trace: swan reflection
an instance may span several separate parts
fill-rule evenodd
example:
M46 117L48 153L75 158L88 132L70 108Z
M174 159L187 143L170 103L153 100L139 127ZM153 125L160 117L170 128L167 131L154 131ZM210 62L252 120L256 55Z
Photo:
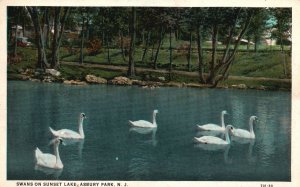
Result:
M81 160L82 156L82 152L84 145L84 139L64 139L63 137L63 145L67 145L66 146L70 145L74 145L78 144L78 155Z
M145 135L151 134L151 139L143 141L145 142L143 143L152 144L154 146L156 146L158 141L156 140L156 136L157 128L147 128L135 127L131 127L129 130L130 133L135 133Z
M36 164L34 168L36 171L40 171L47 175L51 176L55 179L59 179L59 178L61 175L63 170L61 169L55 169L43 167L37 165Z
M233 163L232 162L232 159L229 158L228 155L230 149L230 145L224 146L225 145L209 144L194 144L194 148L198 148L205 151L224 151L224 163L229 164Z
M152 175L151 169L153 165L153 152L157 144L156 136L157 128L149 128L131 127L129 130L131 145L130 143L131 146L129 150L130 159L129 164L129 173L131 178L135 180L142 180L147 178ZM151 136L150 138L148 137Z

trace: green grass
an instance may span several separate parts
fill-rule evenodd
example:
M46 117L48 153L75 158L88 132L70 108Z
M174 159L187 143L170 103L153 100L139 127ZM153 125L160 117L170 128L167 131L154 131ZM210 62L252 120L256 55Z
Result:
M291 78L291 58L287 53L285 57L278 51L272 51L268 52L260 52L256 53L252 52L237 52L234 62L229 71L229 75L252 77L283 78ZM90 68L78 66L61 65L59 70L65 79L76 79L83 80L87 74L91 74L102 77L107 79L111 79L116 76L126 76L126 72L110 71L97 68ZM18 48L18 53L22 58L21 62L14 64L9 64L6 71L10 74L18 73L28 68L34 68L36 63L37 55L36 49L32 48ZM99 64L107 64L127 66L128 62L123 60L120 49L110 49L110 54L111 62L107 62L107 51L103 49L102 53L92 56L88 56L86 51L84 61ZM164 76L168 81L170 77L172 81L191 83L198 83L198 78L196 77L172 75L157 73L143 73L137 75L136 79L144 79L147 77L151 80L157 80L157 77ZM220 83L220 85L244 84L248 85L257 86L261 85L270 87L275 89L280 88L289 89L291 85L273 82L249 81L226 80ZM187 55L173 50L173 68L176 70L187 70ZM145 67L152 68L151 56L152 52L150 47L147 53L144 63L141 63L141 59L143 52L143 48L138 48L135 52L135 59L136 67ZM169 69L169 50L165 49L161 49L158 58L158 69ZM79 54L73 55L68 54L68 52L65 48L61 48L60 58L64 61L69 61L78 62ZM196 51L193 51L191 63L192 71L197 71L198 67L197 55ZM206 62L210 61L211 56L210 52L204 52L204 61ZM287 70L287 76L284 75L283 62L284 58L286 60ZM205 64L204 69L207 73L207 64ZM218 58L221 58L221 53L218 53Z

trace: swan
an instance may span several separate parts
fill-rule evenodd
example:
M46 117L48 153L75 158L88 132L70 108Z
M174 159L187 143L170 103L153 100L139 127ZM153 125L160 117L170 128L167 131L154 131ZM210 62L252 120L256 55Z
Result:
M229 145L230 143L229 131L233 131L233 126L231 125L227 125L225 129L225 140L222 139L218 137L210 136L203 136L199 138L194 137L195 144L196 143L208 144L225 145Z
M59 151L59 144L60 144L64 141L60 138L55 138L57 139L52 140L51 144L54 144L54 155L52 154L47 153L43 153L39 148L36 148L35 153L36 165L43 167L55 169L61 169L63 168L63 164L60 158Z
M153 113L153 123L149 122L144 120L132 121L129 120L129 124L134 127L150 128L155 128L157 127L156 120L156 115L158 112L158 110L154 110Z
M226 111L225 110L221 112L221 126L220 126L216 124L209 124L201 125L197 125L197 129L199 130L210 131L223 131L225 130L224 115L229 113L226 112L228 111Z
M54 136L63 138L68 139L84 139L85 137L83 129L83 121L86 117L87 116L83 113L82 112L79 116L79 133L76 132L68 129L63 129L55 131L56 130L53 130L50 126L49 128L51 132Z
M232 135L233 137L244 138L251 139L255 139L255 136L253 128L254 120L255 122L258 118L255 116L251 116L249 120L249 130L251 131L249 131L242 129L234 129L234 131L232 131Z

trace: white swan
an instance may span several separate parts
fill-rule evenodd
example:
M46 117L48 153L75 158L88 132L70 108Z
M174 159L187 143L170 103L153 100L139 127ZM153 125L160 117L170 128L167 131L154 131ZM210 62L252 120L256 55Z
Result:
M216 124L209 124L201 125L197 125L197 129L199 130L212 131L224 131L225 129L224 115L229 113L226 112L228 111L226 111L225 110L221 112L221 126L220 126Z
M83 129L83 121L86 117L87 116L83 113L82 112L79 116L79 133L76 132L68 129L63 129L55 131L56 130L53 130L50 126L49 128L52 134L57 137L61 137L67 139L84 139L85 137Z
M152 123L144 120L132 121L129 120L129 124L134 127L150 128L155 128L157 127L156 120L156 115L158 112L158 110L154 110L153 113L153 121Z
M234 129L234 131L232 131L232 135L233 137L246 138L251 139L255 139L255 135L254 133L253 126L254 120L255 122L258 118L255 116L251 116L249 120L249 131L242 129Z
M229 145L230 143L229 130L232 131L233 131L233 126L231 125L227 125L225 129L225 140L222 139L218 137L210 136L203 136L199 138L195 137L194 138L195 143L209 144L224 145Z
M47 153L43 153L39 148L36 148L35 153L36 165L48 168L58 169L62 169L63 168L63 164L60 158L59 151L59 144L63 143L61 138L57 138L53 140L51 144L54 144L54 155L52 154Z

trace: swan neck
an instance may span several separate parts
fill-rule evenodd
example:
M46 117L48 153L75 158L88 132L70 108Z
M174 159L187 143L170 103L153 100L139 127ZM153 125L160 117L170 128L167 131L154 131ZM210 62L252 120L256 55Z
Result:
M224 115L224 113L221 113L221 122L222 128L225 128Z
M230 139L229 134L228 130L229 132L229 129L226 129L225 132L225 140L229 145L230 143Z
M156 114L157 113L153 112L153 125L157 126L155 125L157 125L156 122Z
M79 118L79 133L82 138L84 138L83 124L83 120L85 120L83 118Z
M54 147L54 152L56 159L56 165L60 164L61 162L60 156L59 153L59 144L55 144Z
M253 123L253 121L255 120L251 119L249 121L249 129L250 127L249 131L250 129L250 134L254 136Z

